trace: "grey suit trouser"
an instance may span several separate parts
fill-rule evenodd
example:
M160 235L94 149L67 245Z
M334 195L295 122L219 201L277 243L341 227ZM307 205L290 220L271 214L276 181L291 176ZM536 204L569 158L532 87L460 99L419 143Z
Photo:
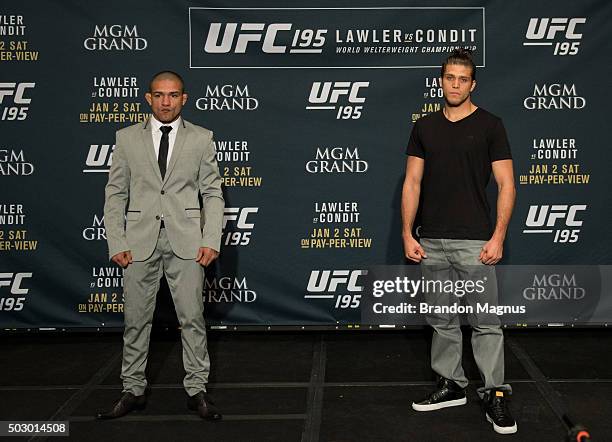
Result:
M203 314L202 290L204 274L203 268L193 259L182 259L174 254L167 238L165 229L161 229L156 247L152 255L146 260L130 264L124 272L124 307L125 323L122 370L123 390L140 396L144 393L147 382L145 376L151 327L161 276L165 275L169 286L181 329L184 368L186 373L183 383L186 391L191 396L201 391L206 391L210 364L207 348L205 325Z
M471 340L474 357L485 386L477 389L480 397L486 390L493 389L511 390L510 386L504 383L504 352L503 333L501 329L499 317L492 313L478 312L476 303L498 305L498 295L495 270L493 266L484 265L478 260L481 250L486 241L474 240L430 239L423 238L420 242L428 258L421 261L421 269L425 279L439 281L486 280L484 293L458 295L445 293L425 293L425 301L430 305L442 306L458 302L463 305L473 307L474 313L467 313L467 319L473 330ZM432 326L434 331L432 340L431 359L432 370L440 376L454 381L463 388L469 385L462 366L462 333L460 327L460 318L458 314L443 313L426 315L427 322Z

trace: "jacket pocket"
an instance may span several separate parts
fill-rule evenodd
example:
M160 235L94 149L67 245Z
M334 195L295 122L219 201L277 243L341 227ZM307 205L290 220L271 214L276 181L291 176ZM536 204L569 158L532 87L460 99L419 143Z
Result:
M141 212L139 211L134 211L128 210L126 216L126 220L129 221L136 221L140 219L141 217Z
M185 209L186 217L189 218L200 218L201 216L200 212L200 208L187 208Z

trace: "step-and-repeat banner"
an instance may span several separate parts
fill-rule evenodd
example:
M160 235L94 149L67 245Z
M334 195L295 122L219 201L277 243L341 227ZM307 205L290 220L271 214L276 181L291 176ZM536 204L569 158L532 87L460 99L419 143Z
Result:
M283 3L162 1L148 2L55 0L43 2L3 2L0 14L0 328L117 327L123 325L122 270L108 261L103 216L104 190L113 153L116 130L145 120L149 109L144 97L151 75L166 68L183 74L189 99L184 110L184 119L213 130L226 203L220 261L208 271L203 293L209 325L311 325L344 327L377 322L370 314L381 308L367 281L400 281L407 266L402 249L400 200L406 160L405 147L415 121L443 106L439 77L442 60L456 47L472 48L478 68L474 103L503 118L512 148L517 188L517 199L499 272L500 304L521 307L510 312L510 324L602 324L612 320L610 225L612 209L611 147L609 143L612 4L606 1L506 2L501 0L473 2L369 2L361 1ZM496 186L490 183L490 200L495 207ZM399 300L386 313L402 312ZM385 323L403 323L398 314Z

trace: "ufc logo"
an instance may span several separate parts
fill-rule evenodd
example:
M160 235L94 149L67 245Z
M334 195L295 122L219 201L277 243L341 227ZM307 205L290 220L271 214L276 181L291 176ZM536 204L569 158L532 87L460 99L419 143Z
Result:
M86 161L86 165L90 167L97 167L106 166L110 167L112 164L112 155L116 145L103 144L101 145L91 144L88 153Z
M274 23L267 26L263 23L242 23L236 41L234 53L242 54L246 52L249 43L263 41L261 48L264 53L277 54L286 52L286 46L276 45L275 42L278 33L282 31L290 31L293 25L289 23ZM238 23L226 23L220 45L218 44L222 23L211 23L204 48L205 52L210 53L226 53L231 52L236 34ZM247 34L241 33L243 31L250 31Z
M541 206L530 206L526 222L526 227L554 227L559 220L565 221L565 226L570 227L577 227L582 226L583 222L582 220L577 220L576 217L578 211L584 211L587 209L587 205L551 205L553 206L545 205Z
M313 104L322 104L327 103L336 104L341 96L348 96L348 103L365 103L366 97L359 97L360 89L369 87L369 82L314 82L309 97L309 102Z
M33 274L31 273L0 273L0 287L10 287L10 293L13 295L24 295L28 294L29 289L21 287L22 281L27 278L31 278Z
M359 276L363 274L363 270L332 270L312 270L308 283L307 290L309 292L335 292L338 288L339 285L346 284L347 291L352 292L361 292L364 288L357 285L357 280Z
M243 208L224 208L223 225L223 229L225 229L227 225L228 221L236 221L236 225L238 229L248 230L254 228L254 223L247 222L248 216L253 213L258 213L258 207L247 207Z
M566 18L531 18L528 27L526 34L526 38L529 40L553 40L557 33L564 33L567 40L578 40L582 38L582 33L576 33L576 25L586 23L586 18L574 18L570 19Z
M26 89L35 87L35 83L0 83L0 104L2 104L5 96L14 96L13 101L16 104L29 104L32 100L24 97L24 93Z

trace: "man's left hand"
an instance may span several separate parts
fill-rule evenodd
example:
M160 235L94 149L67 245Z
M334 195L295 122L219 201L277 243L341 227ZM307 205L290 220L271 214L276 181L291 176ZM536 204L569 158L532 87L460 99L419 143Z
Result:
M203 266L207 266L218 257L219 254L220 253L211 248L205 247L200 247L197 254L196 261Z
M483 247L480 254L479 259L483 264L488 265L493 265L497 263L502 257L503 251L503 241L496 238L491 238Z

